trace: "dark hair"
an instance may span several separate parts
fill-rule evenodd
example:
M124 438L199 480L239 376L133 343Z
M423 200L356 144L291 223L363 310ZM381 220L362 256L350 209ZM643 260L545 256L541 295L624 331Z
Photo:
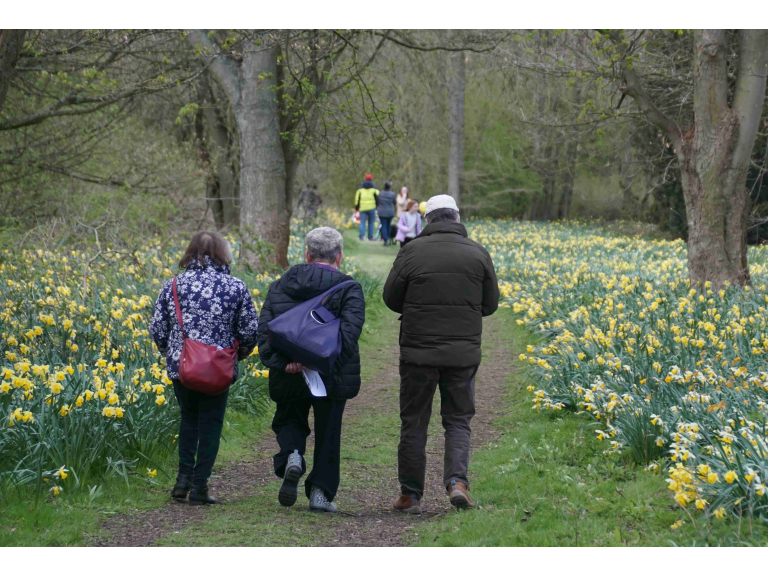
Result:
M209 256L214 265L226 265L230 264L232 256L229 244L222 235L214 231L200 231L195 234L189 244L185 252L179 262L179 268L187 268L195 258L201 265L205 265L205 256Z
M387 191L391 190L392 183L388 181L384 183L384 190L388 190Z
M428 223L451 222L459 222L459 212L450 208L440 208L432 211L428 214L426 216Z

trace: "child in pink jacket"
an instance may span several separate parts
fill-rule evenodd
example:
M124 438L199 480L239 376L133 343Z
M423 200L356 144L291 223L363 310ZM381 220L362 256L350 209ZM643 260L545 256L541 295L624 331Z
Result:
M403 246L420 234L421 230L421 215L419 212L419 205L417 201L413 200L409 200L406 210L402 214L398 223L398 232L395 239Z

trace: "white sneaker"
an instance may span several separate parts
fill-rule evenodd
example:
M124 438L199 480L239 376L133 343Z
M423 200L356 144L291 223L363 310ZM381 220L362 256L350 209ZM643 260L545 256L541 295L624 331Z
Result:
M321 512L329 512L333 513L338 511L337 505L329 501L323 490L313 485L310 495L309 509L312 511Z
M298 488L298 482L302 474L302 457L296 449L288 458L285 470L283 483L280 488L278 498L281 505L288 507L292 506L295 502L297 498Z

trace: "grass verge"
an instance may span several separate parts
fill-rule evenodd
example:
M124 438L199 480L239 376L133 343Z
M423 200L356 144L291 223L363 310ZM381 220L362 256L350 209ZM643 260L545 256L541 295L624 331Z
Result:
M524 362L516 360L516 352L535 340L527 330L516 325L511 314L504 312L511 336L507 343L511 365L507 403L509 411L497 421L498 440L472 455L472 493L481 508L470 512L454 512L419 529L420 546L655 546L678 545L761 545L768 539L768 528L757 522L707 519L699 515L690 516L673 502L662 476L635 465L619 455L605 455L585 416L571 413L544 413L532 411ZM685 522L677 528L670 527L678 521Z
M88 535L98 533L100 523L115 515L132 514L158 507L168 499L168 492L175 478L177 460L174 452L166 458L154 477L131 474L129 483L117 476L106 478L99 484L82 488L75 492L43 500L36 506L31 488L7 489L0 495L0 546L76 546L84 544ZM255 417L228 410L226 417L220 453L217 462L217 467L251 456L253 443L269 423L270 413Z

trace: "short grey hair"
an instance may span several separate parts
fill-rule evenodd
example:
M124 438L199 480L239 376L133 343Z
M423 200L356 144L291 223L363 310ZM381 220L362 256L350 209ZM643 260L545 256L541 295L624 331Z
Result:
M451 222L459 222L459 212L450 208L439 208L432 211L425 216L428 223Z
M306 247L309 253L310 260L313 262L324 262L333 263L343 251L343 239L341 234L335 229L328 227L322 227L311 230L307 235L305 241Z

